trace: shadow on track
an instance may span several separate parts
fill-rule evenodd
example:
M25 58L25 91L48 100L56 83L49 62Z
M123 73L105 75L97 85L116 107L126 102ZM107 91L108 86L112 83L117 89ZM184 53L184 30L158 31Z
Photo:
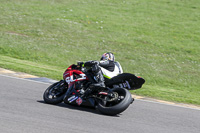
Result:
M62 103L56 105L48 104L48 105L56 106L70 109L74 110L78 110L92 113L105 116L107 116L109 115L104 115L99 112L98 110L93 107L83 106L74 105ZM45 104L46 104L48 103L43 102L45 101L39 100L37 102ZM119 114L115 116L110 116L111 117L118 117L122 114Z

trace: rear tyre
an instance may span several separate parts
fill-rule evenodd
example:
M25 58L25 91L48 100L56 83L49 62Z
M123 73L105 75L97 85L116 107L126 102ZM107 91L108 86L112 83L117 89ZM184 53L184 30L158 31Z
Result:
M131 95L129 91L123 88L116 88L112 89L112 90L117 97L117 100L111 101L104 103L106 102L99 102L98 105L97 109L103 114L108 115L116 115L124 111L128 108L132 101L132 99Z
M64 82L63 80L60 81L55 83L48 87L45 91L43 95L43 98L46 103L51 104L57 104L62 102L65 95L65 93L67 90L67 86Z

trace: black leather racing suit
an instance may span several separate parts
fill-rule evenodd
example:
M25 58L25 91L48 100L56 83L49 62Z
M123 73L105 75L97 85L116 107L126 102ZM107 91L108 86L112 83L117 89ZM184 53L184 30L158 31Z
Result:
M114 71L115 65L113 61L107 60L109 61L99 61L101 62L95 61L91 61L85 62L85 66L93 67L92 68L92 75L94 76L91 76L87 75L90 77L94 77L94 81L96 82L93 82L94 87L98 87L102 86L100 87L105 87L104 81L105 83L103 75L99 66L100 66L112 72ZM93 79L89 78L90 81L93 81L91 80Z

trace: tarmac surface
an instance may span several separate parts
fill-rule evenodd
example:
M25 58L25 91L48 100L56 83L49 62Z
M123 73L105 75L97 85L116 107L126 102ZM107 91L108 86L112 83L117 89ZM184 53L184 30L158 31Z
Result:
M18 78L0 74L0 132L5 133L52 133L63 132L70 133L68 132L79 133L108 133L112 132L117 133L156 133L200 133L200 109L196 108L172 105L173 104L162 103L155 101L151 101L143 99L137 99L131 104L127 110L120 114L116 116L108 116L100 114L97 110L92 109L83 107L78 107L67 105L63 103L57 105L53 105L45 104L42 97L45 90L50 84L46 82L37 81L26 79Z

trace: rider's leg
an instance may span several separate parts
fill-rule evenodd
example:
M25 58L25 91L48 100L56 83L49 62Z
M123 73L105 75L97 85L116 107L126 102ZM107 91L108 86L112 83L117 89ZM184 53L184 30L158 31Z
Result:
M100 69L100 71L94 74L94 79L96 83L91 84L91 87L105 87L105 83L103 75L101 71Z
M104 81L105 83L104 78L102 72L98 64L95 64L92 68L92 72L94 76L93 77L93 78L95 82L93 84L92 83L90 87L95 88L101 87L105 87L105 85Z

